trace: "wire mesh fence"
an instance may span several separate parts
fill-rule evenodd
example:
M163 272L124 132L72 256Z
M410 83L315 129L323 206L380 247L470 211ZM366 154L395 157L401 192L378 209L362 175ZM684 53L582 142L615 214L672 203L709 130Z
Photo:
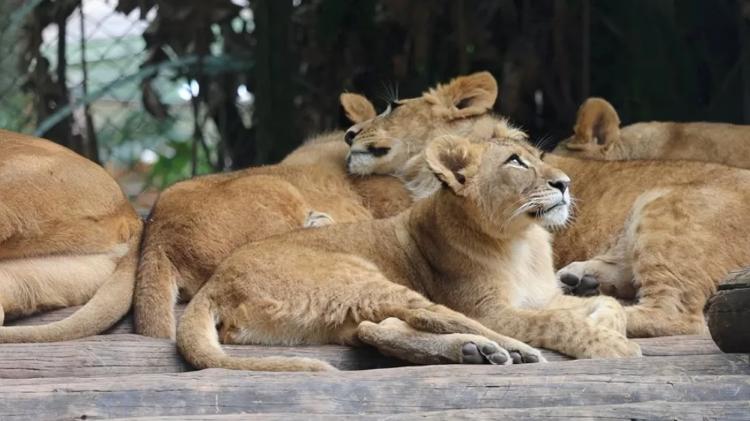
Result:
M185 55L149 66L148 34L156 16L154 8L141 8L123 12L122 2L103 0L30 0L6 0L0 5L0 73L0 128L51 138L101 163L119 180L128 195L145 208L154 200L154 191L175 180L197 173L216 170L218 135L196 100L200 87L196 81L180 74L179 69L196 61L196 57ZM238 102L247 103L250 95L247 90L239 92ZM196 135L205 146L194 152Z

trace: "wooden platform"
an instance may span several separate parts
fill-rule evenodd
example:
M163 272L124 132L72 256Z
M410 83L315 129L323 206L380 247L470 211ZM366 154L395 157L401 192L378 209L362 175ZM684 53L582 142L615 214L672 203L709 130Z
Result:
M192 371L178 355L172 342L133 335L130 319L125 319L106 334L77 341L53 344L0 344L0 420L109 419L227 420L305 420L354 418L375 419L589 419L750 420L750 355L721 353L708 336L671 337L640 340L645 357L636 359L570 361L555 353L546 353L551 363L513 366L406 366L400 361L381 356L372 349L333 346L292 348L245 346L226 347L234 355L291 355L318 356L346 372L317 374L297 373L256 373L221 370ZM58 319L73 311L67 309L21 321L16 324L36 324Z

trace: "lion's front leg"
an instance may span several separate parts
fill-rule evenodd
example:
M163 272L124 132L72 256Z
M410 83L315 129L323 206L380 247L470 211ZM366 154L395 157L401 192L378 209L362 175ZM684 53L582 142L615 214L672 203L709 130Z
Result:
M570 294L580 296L591 296L599 293L630 301L635 298L637 290L635 284L631 265L624 257L612 258L612 256L598 256L586 261L573 262L558 271L557 276L564 291Z
M641 355L640 348L637 344L629 340L621 333L609 328L597 325L591 320L582 316L579 312L567 309L518 309L509 307L501 308L494 312L489 312L478 319L483 324L499 332L514 337L531 345L557 351L576 358L601 358L634 357Z
M626 336L627 318L624 307L615 299L607 296L583 297L578 297L566 295L559 295L550 303L549 308L566 309L574 312L586 320L597 326L607 328L620 333Z

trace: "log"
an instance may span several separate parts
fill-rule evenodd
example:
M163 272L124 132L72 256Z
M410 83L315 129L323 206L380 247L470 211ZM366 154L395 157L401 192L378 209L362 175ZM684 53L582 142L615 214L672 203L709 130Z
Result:
M76 419L150 416L157 415L177 417L249 413L262 414L303 414L310 416L373 414L411 414L424 411L483 410L613 405L655 402L735 402L737 407L750 400L750 356L740 354L716 354L710 355L600 360L580 360L557 364L535 364L512 366L430 366L330 373L271 373L234 371L214 369L183 373L90 378L8 379L0 382L0 419Z
M193 370L179 355L174 342L164 339L151 338L133 334L114 334L97 336L75 341L52 343L28 344L0 344L0 378L15 379L46 377L82 377L115 376L135 374L175 373ZM366 347L356 348L341 346L280 347L243 345L231 345L223 347L228 354L238 356L283 356L310 357L323 359L342 370L359 370L403 366L408 364L397 359L384 356L372 348Z
M708 336L674 336L676 337L646 338L635 339L643 348L643 356L689 355L700 354L707 354L721 352ZM8 323L8 325L31 325L44 324L64 318L76 311L80 307L72 307L43 313ZM125 334L134 333L132 318L132 313L127 316L103 334ZM555 353L546 353L545 356L554 360L567 359ZM176 315L179 320L186 305L177 305L176 310ZM358 369L354 366L345 369ZM344 365L340 368L349 366Z
M750 267L730 275L720 286L718 291L709 301L706 313L710 333L713 339L722 351L750 353L750 313Z
M692 335L694 336L682 336L651 338L639 338L633 339L643 347L644 356L691 355L716 353L720 352L709 336ZM72 307L63 309L46 312L8 323L8 325L32 325L43 324L59 320L68 316L79 309L79 307ZM127 334L134 333L132 317L130 313L104 334ZM179 320L183 312L185 305L177 305L175 314ZM557 354L548 352L544 355L554 360L565 359Z
M679 402L653 401L640 403L611 405L551 407L512 409L472 409L403 413L395 415L383 414L356 414L356 420L407 420L411 419L428 420L500 420L533 421L544 419L552 419L626 421L653 419L672 419L701 421L709 419L734 420L747 420L747 415L750 411L750 401L712 402ZM243 414L142 417L115 419L111 420L143 421L147 420L158 421L212 421L216 420L227 421L237 420L288 421L303 421L351 419L352 415L336 415L282 414Z
M178 373L192 369L177 353L174 342L131 334L110 334L68 342L31 344L0 344L0 378L13 379L48 377L93 377L135 374ZM368 347L355 348L331 345L324 346L274 347L246 345L233 345L223 347L232 356L295 356L319 358L342 370L357 370L403 366L409 363L385 356ZM712 355L720 352L708 336L686 336L661 338L639 339L644 356ZM544 356L551 361L568 360L563 355L545 351Z

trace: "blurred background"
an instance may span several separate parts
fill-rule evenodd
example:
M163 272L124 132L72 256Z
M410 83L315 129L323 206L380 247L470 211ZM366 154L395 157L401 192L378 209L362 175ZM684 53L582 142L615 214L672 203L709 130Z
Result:
M107 167L139 206L148 207L159 189L177 180L193 175L276 162L311 134L348 126L336 99L341 91L364 93L381 108L390 92L397 90L401 97L416 96L431 85L471 71L490 70L500 82L500 97L495 109L550 146L571 132L577 107L587 96L604 96L616 106L624 123L646 120L703 120L750 124L750 0L145 0L1 0L0 5L0 127L44 137L67 146Z

